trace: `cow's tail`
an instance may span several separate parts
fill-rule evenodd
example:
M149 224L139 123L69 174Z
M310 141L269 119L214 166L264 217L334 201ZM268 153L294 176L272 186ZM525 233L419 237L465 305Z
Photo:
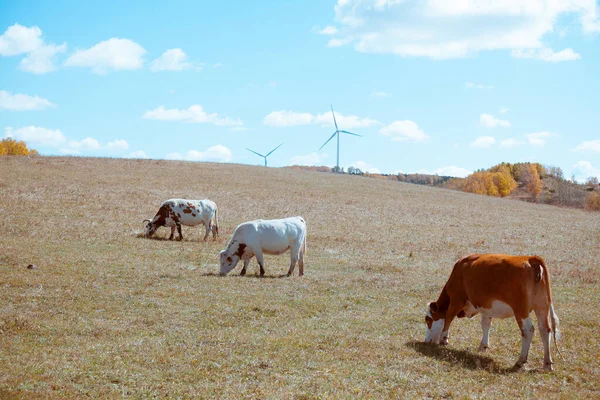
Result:
M217 237L219 234L218 215L218 205L217 207L215 203L215 230Z
M305 233L302 246L302 250L303 254L306 254L307 246L307 237L306 233Z
M531 259L530 262L535 269L536 275L536 284L540 281L544 286L543 288L546 294L549 307L548 314L548 318L555 345L558 353L564 362L564 358L556 341L560 338L560 331L559 329L560 321L554 309L552 299L550 277L548 268L542 258L536 256Z
M299 217L302 222L305 226L304 232L304 236L302 246L302 253L305 254L306 254L307 246L307 236L306 223L304 219L305 218Z

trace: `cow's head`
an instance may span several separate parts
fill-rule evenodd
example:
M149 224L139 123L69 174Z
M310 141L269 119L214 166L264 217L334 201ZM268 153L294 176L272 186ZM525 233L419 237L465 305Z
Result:
M220 275L224 276L234 268L235 268L239 261L242 257L246 248L246 244L240 243L235 240L228 246L228 248L220 252Z
M145 237L148 238L149 238L155 233L159 226L157 225L159 224L152 223L152 221L148 219L147 219L142 222L146 223L145 228Z
M447 338L448 337L444 338L445 343L443 343L441 336L445 321L445 316L440 313L436 302L432 302L427 305L425 320L426 324L426 332L425 343L435 343L446 344L447 342Z
M225 276L229 272L236 266L239 261L240 257L236 254L228 255L227 249L220 252L220 275Z

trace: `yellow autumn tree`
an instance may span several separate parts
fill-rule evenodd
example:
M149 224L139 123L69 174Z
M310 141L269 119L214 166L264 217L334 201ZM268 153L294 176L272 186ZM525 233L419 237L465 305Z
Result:
M543 187L543 183L540 178L537 166L536 164L531 164L523 166L521 176L521 180L523 183L526 191L532 198L536 199L539 194L540 194Z
M498 191L500 197L505 197L510 195L513 190L517 188L517 183L511 174L509 169L507 167L505 171L497 172L493 172L493 179Z
M478 194L487 194L487 190L484 183L483 172L475 172L467 177L464 182L463 189L466 193L467 192Z
M37 150L29 149L27 145L24 141L18 141L9 137L4 139L0 140L0 156L9 155L20 155L24 156L33 155L38 155Z

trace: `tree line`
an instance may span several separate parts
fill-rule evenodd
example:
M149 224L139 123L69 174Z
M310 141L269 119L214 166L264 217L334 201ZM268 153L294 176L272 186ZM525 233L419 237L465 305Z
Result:
M5 138L0 141L0 156L14 156L12 155L21 156L35 156L39 155L37 151L33 149L30 149L24 141L18 141L14 139L10 138Z

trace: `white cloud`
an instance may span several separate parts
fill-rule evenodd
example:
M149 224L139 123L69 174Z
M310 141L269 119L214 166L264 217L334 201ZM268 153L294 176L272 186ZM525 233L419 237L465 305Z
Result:
M216 113L206 113L201 105L193 105L186 109L166 109L162 105L157 108L146 112L142 117L145 119L169 121L181 121L193 123L208 123L220 126L240 126L244 123L239 119L234 119L222 116Z
M66 138L59 129L56 130L33 126L27 126L19 129L14 129L11 127L4 128L5 137L10 137L14 139L24 141L29 145L35 145L37 144L46 146L57 147L66 141Z
M313 152L308 154L299 156L292 157L289 161L290 165L321 165L327 157L325 153Z
M142 46L128 39L113 38L101 42L85 50L78 50L65 61L65 66L82 67L90 67L94 73L103 74L110 70L130 70L142 68L144 62L143 57L146 51Z
M499 111L501 113L499 114L504 114L508 112L510 110L506 107L501 107Z
M550 132L542 131L544 132L540 132L528 134L527 133L526 137L529 143L530 144L536 146L542 146L545 144L546 140L552 137L558 136L558 135Z
M205 161L226 162L230 161L232 157L232 152L226 147L221 145L217 145L209 148L203 152L194 150L190 150L184 154L176 152L170 153L166 155L167 159L175 160L198 161Z
M59 45L45 43L42 37L42 31L38 26L26 27L18 24L14 24L7 29L0 37L0 56L13 56L25 54L19 65L21 70L38 74L43 74L54 70L54 59L56 54L65 52L67 47L66 43Z
M600 31L600 21L598 17L598 6L594 0L572 0L568 1L546 0L462 0L458 1L438 0L339 0L335 6L335 19L339 29L337 43L351 43L357 51L371 53L390 53L408 57L425 57L440 59L465 57L482 51L495 50L535 49L544 48L543 42L544 36L558 29L556 25L566 17L577 16L585 33ZM565 57L565 53L557 58Z
M150 157L142 150L138 150L133 152L128 154L129 155L124 156L124 158L143 159L147 159Z
M381 172L380 170L372 165L367 163L364 161L355 161L347 166L345 169L347 171L348 167L352 166L353 167L358 168L363 172L376 174L380 174Z
M62 154L70 154L74 155L81 154L82 151L89 151L106 150L115 151L127 149L128 145L126 141L121 139L110 142L104 146L96 139L89 137L79 140L69 140L60 130L56 130L33 126L27 126L22 128L16 129L9 127L4 128L5 137L10 137L15 139L24 141L29 145L38 145L57 149Z
M334 48L343 46L351 42L351 41L349 38L345 39L340 39L332 38L334 39L330 39L327 44L327 47Z
M115 150L124 150L128 149L129 145L128 145L127 141L123 140L124 139L121 139L109 142L108 141L107 147L108 149Z
M488 128L503 127L511 127L511 123L509 121L496 118L493 116L489 114L481 114L480 117L480 124Z
M101 148L100 144L97 140L93 138L88 137L80 141L69 141L68 144L68 149L75 150L96 150Z
M434 170L433 171L423 170L418 171L418 173L432 175L459 177L463 178L471 174L473 172L462 167L453 166L444 166L446 167L441 167Z
M429 141L429 136L422 131L415 122L408 120L399 120L393 122L380 130L380 133L391 138L394 141L423 142Z
M211 66L214 68L219 68L224 66L224 64L222 63L216 63Z
M5 56L11 56L29 53L43 46L43 41L41 37L42 33L41 29L39 27L35 26L29 28L18 24L14 24L8 28L0 37L0 55Z
M357 116L351 115L347 116L336 112L335 115L338 127L341 129L346 129L363 128L368 127L379 124L379 121L369 118L362 118ZM315 123L325 127L334 127L334 121L331 112L327 112L320 114L315 117Z
M14 111L40 110L46 108L54 108L56 106L48 100L37 96L31 96L23 94L12 94L6 91L0 90L0 110L4 109Z
M576 147L575 146L574 151L578 151L582 152L589 151L593 152L600 153L600 140L592 140L590 141L585 141Z
M467 82L465 86L469 89L493 89L494 87L493 85L489 85L477 84L471 82Z
M25 57L21 61L19 65L19 69L37 74L44 74L55 70L54 63L54 59L57 54L66 52L67 46L65 42L59 46L53 44L45 45L31 52Z
M380 98L389 97L393 96L391 94L383 91L375 91L370 94L370 97L375 97Z
M475 148L488 148L492 146L496 143L496 139L494 137L488 136L483 136L475 139L470 145L470 147Z
M79 141L75 140L71 140L67 142L66 147L61 148L61 152L65 154L79 154L83 151L90 151L104 150L115 151L126 150L129 146L125 140L121 139L116 139L118 140L107 142L109 144L103 145L95 138L88 137Z
M309 113L303 113L281 110L283 111L273 111L263 118L263 124L275 127L285 127L303 125L317 124L324 127L334 127L334 122L331 112L326 112L315 116ZM369 127L380 123L373 119L360 117L351 115L349 116L337 113L335 115L339 129L352 129L354 128Z
M580 182L586 182L587 178L595 176L600 179L600 168L595 167L588 161L580 161L572 166L572 172L575 176L576 180Z
M180 71L192 68L192 64L188 60L188 56L184 53L182 49L178 48L174 48L166 51L159 57L152 61L151 65L151 69L153 72L164 71Z
M568 48L558 52L554 52L551 48L542 48L540 49L516 49L511 52L511 56L515 58L534 59L549 62L554 62L571 61L581 59L581 56L570 48Z
M279 127L284 127L302 125L307 125L312 124L315 118L312 114L308 113L302 113L291 111L287 111L284 110L280 111L273 111L263 118L263 124L270 126Z
M511 148L524 144L524 142L518 140L513 138L510 138L500 141L499 146L501 148Z
M334 35L338 33L338 29L334 26L332 26L330 25L321 30L318 31L319 34L324 35Z

